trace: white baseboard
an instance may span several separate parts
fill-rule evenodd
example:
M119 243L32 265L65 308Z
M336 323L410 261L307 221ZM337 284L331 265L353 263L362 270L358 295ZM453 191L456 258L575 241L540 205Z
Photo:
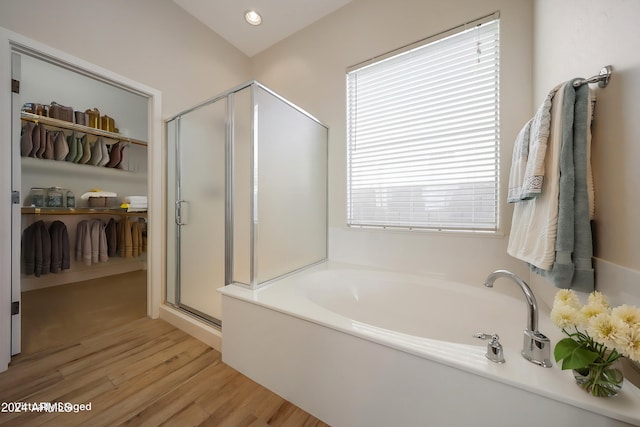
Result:
M179 329L194 337L218 351L222 353L222 334L220 330L201 321L179 310L163 304L160 307L160 319L164 320Z
M128 258L114 257L103 263L97 263L87 266L80 262L72 261L70 269L57 273L50 273L36 277L32 275L27 276L23 274L21 276L21 292L23 292L87 280L91 280L97 278L147 269L146 255L136 258Z

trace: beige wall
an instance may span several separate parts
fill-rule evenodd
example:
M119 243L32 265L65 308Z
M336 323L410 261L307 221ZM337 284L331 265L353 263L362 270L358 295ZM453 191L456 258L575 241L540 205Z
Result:
M0 26L8 29L161 91L163 104L163 117L168 117L175 114L236 85L250 78L250 59L233 47L170 0L18 0L0 0Z
M347 67L372 57L496 11L501 12L501 140L502 194L505 194L513 141L523 123L530 117L532 102L532 0L451 0L447 1L425 0L355 0L348 5L253 58L253 75L260 81L310 112L330 127L330 256L341 260L443 275L461 280L478 282L494 268L509 268L527 274L524 264L506 255L506 237L472 237L431 232L408 232L347 229L346 224L346 205L345 71ZM502 233L508 232L511 215L511 209L505 203L500 206Z
M640 14L640 3L636 0L535 0L535 26L534 101L539 104L548 89L557 83L575 77L589 77L598 73L601 67L611 64L615 70L608 88L597 89L597 101L593 129L592 162L596 193L596 257L635 270L640 270L640 190L640 92L640 55L638 51L640 36L638 21Z
M635 183L640 182L640 169L636 165L640 150L636 135L640 133L640 121L631 119L640 107L640 58L635 52L640 29L633 21L640 13L638 0L481 0L397 0L357 0L250 59L224 41L169 0L83 0L0 0L0 25L14 31L162 91L164 117L168 117L241 82L254 77L330 125L330 197L331 255L344 260L451 275L462 280L474 280L492 268L511 268L526 275L524 265L506 255L506 237L470 237L431 233L352 230L345 227L345 69L352 64L497 10L501 11L501 140L502 194L505 190L513 139L549 87L570 77L594 75L605 64L613 64L615 72L610 87L600 92L594 127L593 163L597 194L597 257L640 271L640 233L634 216L640 209ZM502 232L508 233L511 215L509 206L501 204Z
M0 0L0 26L62 52L98 66L131 81L140 83L131 86L150 88L161 92L162 106L154 105L150 110L153 115L152 132L148 138L155 142L148 152L154 166L150 171L151 211L161 217L163 196L162 179L161 126L158 122L234 86L250 78L250 59L240 52L169 0ZM0 226L0 276L0 371L5 370L9 359L10 323L11 282L10 278L11 224L6 222ZM148 297L151 314L157 316L164 270L162 239L164 228L160 221L150 221L149 262L151 288ZM0 107L0 131L3 142L10 140L9 85L4 85L0 91L3 101ZM3 162L0 166L0 191L7 195L11 189L10 145L0 144ZM0 75L6 83L11 70L8 63L9 51L5 38L0 48L3 58L0 62ZM7 219L11 216L11 206L5 203L0 209L0 217Z

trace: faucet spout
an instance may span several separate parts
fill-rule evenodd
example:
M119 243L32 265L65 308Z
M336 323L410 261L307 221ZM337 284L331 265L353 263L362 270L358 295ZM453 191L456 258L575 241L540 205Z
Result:
M550 354L550 340L543 334L538 331L538 311L536 299L532 291L525 281L512 272L505 270L497 270L490 274L484 281L485 286L491 288L496 280L503 277L508 278L519 285L525 296L527 303L527 326L524 332L524 338L523 349L521 353L524 358L533 363L545 367L551 367Z
M514 273L506 270L497 270L490 274L484 281L484 285L491 288L496 280L503 277L512 279L517 285L519 285L525 296L527 303L528 316L527 317L527 330L532 331L538 331L538 311L536 298L527 283Z

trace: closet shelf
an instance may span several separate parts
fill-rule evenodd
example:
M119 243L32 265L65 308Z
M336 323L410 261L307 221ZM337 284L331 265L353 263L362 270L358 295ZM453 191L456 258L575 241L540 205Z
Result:
M144 146L147 146L147 142L140 140L123 136L116 133L90 127L52 118L38 115L22 111L21 114L21 121L28 121L45 125L60 129L65 129L97 136L101 136L116 141L127 141L133 144Z
M117 208L57 208L35 207L21 207L21 214L44 215L92 215L96 214L117 215L133 217L147 217L147 211L127 211L127 209Z

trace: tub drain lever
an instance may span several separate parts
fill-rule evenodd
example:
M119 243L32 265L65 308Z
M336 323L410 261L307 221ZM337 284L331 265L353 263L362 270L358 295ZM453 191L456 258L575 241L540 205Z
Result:
M473 335L474 338L485 340L489 340L487 347L486 357L490 360L496 363L505 363L503 352L503 348L499 340L499 336L496 334L491 334L491 335L479 332Z

